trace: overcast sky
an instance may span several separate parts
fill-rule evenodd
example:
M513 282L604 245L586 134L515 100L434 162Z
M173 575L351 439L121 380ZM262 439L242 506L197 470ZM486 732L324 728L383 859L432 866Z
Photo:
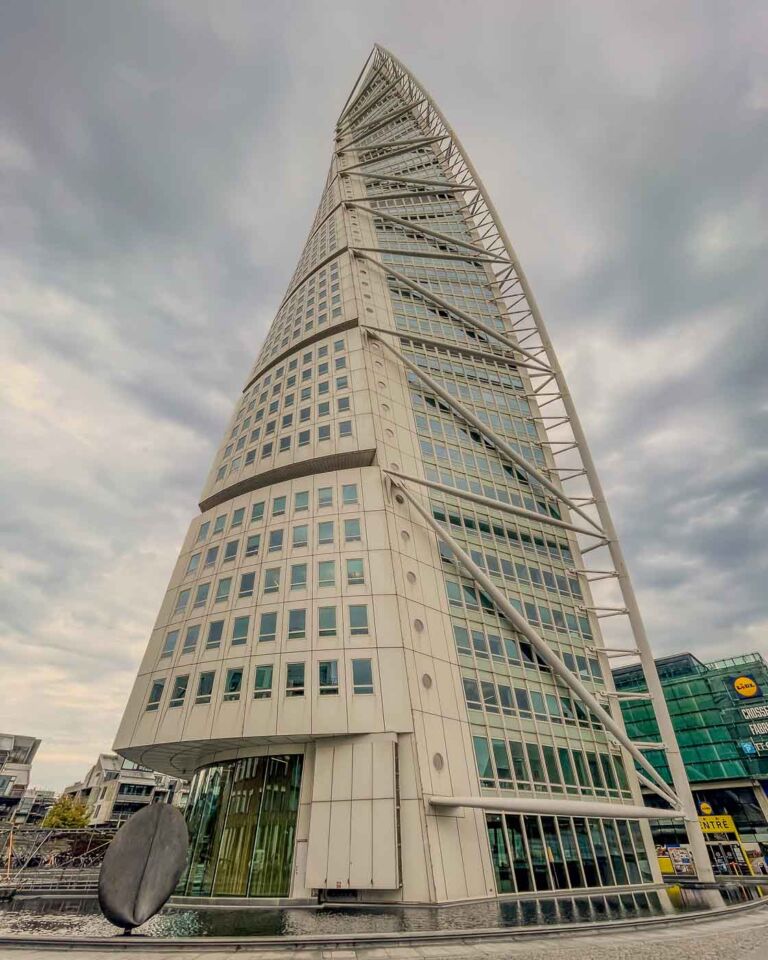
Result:
M112 740L179 548L221 433L297 261L327 173L334 121L374 40L392 49L429 89L461 137L489 189L532 283L582 414L632 569L652 641L660 654L689 649L706 659L768 648L766 481L766 296L768 221L768 6L751 2L385 2L50 2L6 0L0 4L0 420L1 492L0 729L43 738L32 781L56 789L79 777Z

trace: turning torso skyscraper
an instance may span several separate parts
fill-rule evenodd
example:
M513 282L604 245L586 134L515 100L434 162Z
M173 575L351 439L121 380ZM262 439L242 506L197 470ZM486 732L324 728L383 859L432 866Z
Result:
M659 881L640 785L661 795L671 814L692 823L690 799L663 782L624 732L600 626L606 616L623 619L625 647L649 661L647 642L599 483L548 335L497 215L461 145L428 93L393 55L376 46L340 117L330 171L304 250L219 447L170 581L115 743L120 754L157 770L193 779L188 815L192 851L183 889L190 896L280 897L296 902L316 897L429 903L568 890L643 888ZM607 601L591 593L606 583ZM669 764L677 769L672 737Z

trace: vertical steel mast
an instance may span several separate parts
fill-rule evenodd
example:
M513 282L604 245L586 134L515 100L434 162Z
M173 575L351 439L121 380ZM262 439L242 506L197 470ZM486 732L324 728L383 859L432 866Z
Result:
M367 69L344 107L337 126L337 149L341 177L371 177L446 191L445 182L365 173L366 162L344 165L345 150L387 149L375 159L383 159L426 145L438 154L449 181L448 188L462 196L464 215L475 239L469 244L354 200L344 202L345 218L352 213L378 217L464 250L491 267L499 293L498 302L508 326L503 334L491 328L482 328L487 337L496 341L493 348L504 350L510 362L525 368L533 386L533 400L548 413L534 419L547 435L548 467L539 471L528 463L517 463L531 478L558 497L565 510L575 512L596 531L570 526L574 535L597 537L581 549L582 556L596 551L605 561L576 571L604 594L612 592L619 606L592 603L587 609L595 618L626 617L633 643L612 648L595 648L609 683L609 711L594 702L587 704L646 773L639 781L668 801L685 824L699 880L714 881L704 837L639 607L616 531L586 438L545 324L521 266L495 208L464 148L428 92L392 53L377 45ZM659 744L632 744L624 729L618 702L622 695L612 690L609 659L620 656L637 656L641 663L660 734ZM415 117L424 137L402 141L378 139L369 144L362 143L396 118L393 112L377 123L358 124L363 112L394 87L407 105L401 112ZM648 749L664 749L673 781L671 790L641 753ZM432 291L403 277L398 277L428 301L479 327L478 321L442 301ZM411 505L422 512L404 482L426 486L418 477L399 477L390 471L394 483L401 487ZM390 275L398 275L369 252L353 249L353 263L362 259ZM482 431L508 459L518 461L515 453L485 424ZM578 681L550 650L557 662L556 671L573 692L578 690ZM540 649L549 649L545 640L525 622L526 633ZM373 330L368 340L405 359ZM374 97L363 99L374 77L385 80ZM480 570L463 563L470 576L482 583ZM463 492L447 487L442 491L460 498ZM503 610L509 620L515 616L514 610ZM466 419L469 411L458 409L456 413Z

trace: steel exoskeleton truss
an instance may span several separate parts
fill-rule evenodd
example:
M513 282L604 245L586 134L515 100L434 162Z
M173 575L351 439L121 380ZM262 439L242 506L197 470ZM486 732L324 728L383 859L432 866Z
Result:
M593 537L580 551L582 556L595 551L605 559L577 571L591 584L612 584L620 597L619 605L593 605L588 608L595 617L625 616L633 639L629 646L595 648L608 681L613 707L606 710L480 569L423 506L408 485L437 489L449 497L476 499L456 489L387 471L398 501L405 499L449 549L458 563L478 583L516 630L526 636L559 678L594 713L648 775L639 777L644 786L661 795L685 823L699 879L714 879L703 834L642 619L619 541L586 439L549 335L518 259L496 211L462 145L427 91L394 56L377 44L364 67L337 123L337 156L339 175L402 184L405 191L447 188L444 181L369 171L371 165L424 145L435 153L447 178L450 192L463 198L461 210L473 241L467 242L371 206L376 197L342 202L343 209L382 220L431 240L441 252L426 255L412 248L350 248L354 259L365 261L464 323L481 329L495 359L525 369L538 410L548 407L546 415L531 418L547 435L542 444L549 453L547 468L538 470L386 340L386 335L409 339L406 333L369 329L366 338L405 366L456 415L477 428L498 453L586 522L586 527L536 514L537 522L566 526L574 537ZM444 257L483 263L495 277L496 299L507 327L501 334L376 258L382 252ZM635 744L627 737L610 677L609 657L635 655L641 663L661 736L660 744ZM673 783L671 790L640 750L665 749ZM416 119L421 137L397 135L387 140L386 127L404 115ZM405 104L366 121L365 116L382 102L394 90ZM417 336L414 340L449 354L455 349L447 343ZM356 151L375 152L362 163L355 160Z

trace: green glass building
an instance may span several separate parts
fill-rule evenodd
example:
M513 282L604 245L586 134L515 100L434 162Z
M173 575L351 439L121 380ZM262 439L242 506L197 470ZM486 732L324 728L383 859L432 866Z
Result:
M704 663L688 652L656 660L666 700L696 802L702 816L731 815L745 846L759 864L759 855L768 854L768 662L758 653ZM635 740L652 743L659 735L651 703L640 699L620 701L628 733ZM614 680L618 692L642 692L646 688L639 664L613 670ZM664 751L643 751L662 776L671 783Z

